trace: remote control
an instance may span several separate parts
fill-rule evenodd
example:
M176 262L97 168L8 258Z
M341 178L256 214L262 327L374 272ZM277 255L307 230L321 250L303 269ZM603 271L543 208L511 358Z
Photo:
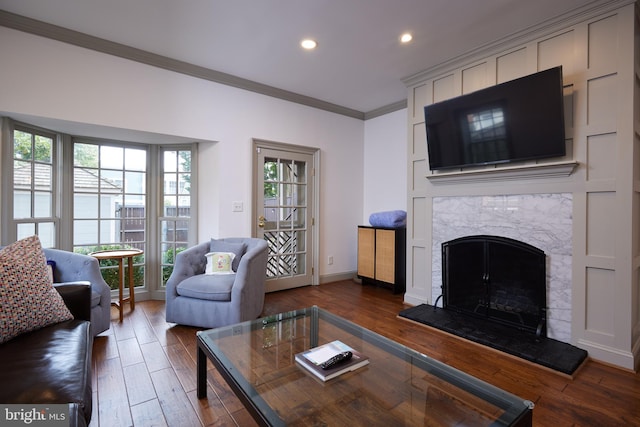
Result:
M333 367L337 364L348 360L352 357L352 352L350 351L345 351L333 357L321 364L322 369L328 369Z

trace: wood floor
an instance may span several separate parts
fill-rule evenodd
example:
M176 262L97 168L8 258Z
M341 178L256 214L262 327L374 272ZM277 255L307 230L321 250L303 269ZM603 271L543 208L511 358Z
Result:
M565 376L477 345L471 344L395 317L403 307L402 295L392 295L388 289L360 285L350 280L335 283L267 294L264 315L315 305L324 308L474 376L535 403L533 415L534 426L640 426L640 375L594 362L589 360L572 379ZM93 414L91 426L238 426L242 427L256 425L210 363L208 375L208 399L196 399L196 353L195 328L167 324L164 319L164 303L160 301L137 302L135 310L131 312L126 307L124 322L118 323L115 308L112 314L112 328L102 336L96 337L93 352Z

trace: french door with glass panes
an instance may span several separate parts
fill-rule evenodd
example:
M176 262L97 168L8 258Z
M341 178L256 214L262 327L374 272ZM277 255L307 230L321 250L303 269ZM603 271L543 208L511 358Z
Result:
M258 167L256 189L256 237L265 239L268 243L267 292L303 286L312 284L313 279L312 256L313 246L312 242L313 236L312 228L313 222L313 155L304 153L257 147L257 163Z

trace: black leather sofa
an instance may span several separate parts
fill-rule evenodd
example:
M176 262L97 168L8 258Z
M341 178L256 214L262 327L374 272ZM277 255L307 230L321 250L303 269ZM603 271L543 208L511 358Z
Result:
M0 345L0 404L69 404L69 426L87 426L91 420L92 406L91 373L93 337L90 332L91 289L89 284L64 284L56 287L75 319L45 327L41 329L20 335Z

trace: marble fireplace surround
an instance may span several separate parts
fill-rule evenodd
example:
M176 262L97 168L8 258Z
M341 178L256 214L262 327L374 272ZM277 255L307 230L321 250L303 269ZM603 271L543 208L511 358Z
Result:
M522 241L534 246L544 251L547 258L547 336L562 342L571 343L571 294L572 272L572 193L566 193L510 195L437 197L433 198L432 283L442 284L441 244L452 239L473 235L490 235L506 237ZM432 301L436 301L442 290L440 286L433 286L432 291Z

